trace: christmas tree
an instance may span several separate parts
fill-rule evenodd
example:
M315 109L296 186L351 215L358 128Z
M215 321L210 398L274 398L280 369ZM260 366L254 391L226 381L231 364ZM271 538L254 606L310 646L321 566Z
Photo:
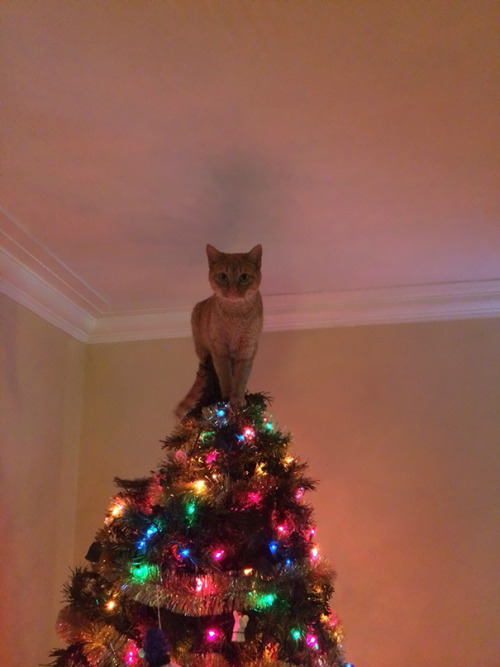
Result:
M333 592L334 573L319 555L311 509L304 496L315 484L306 474L307 465L290 455L291 435L280 430L268 412L269 400L264 394L247 394L245 408L234 411L221 399L214 370L207 368L209 381L198 405L188 413L164 443L166 457L149 477L131 480L115 479L119 490L111 502L106 518L86 556L90 566L75 569L65 587L66 605L58 615L58 632L66 647L52 652L53 667L159 667L172 661L184 667L283 667L292 665L341 667L344 663L342 655L342 628L328 602Z

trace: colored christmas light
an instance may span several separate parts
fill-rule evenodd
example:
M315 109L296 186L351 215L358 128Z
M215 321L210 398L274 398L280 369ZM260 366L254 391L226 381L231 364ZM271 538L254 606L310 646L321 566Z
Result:
M132 581L136 583L144 583L149 580L153 580L158 578L159 573L158 566L151 564L144 563L142 564L134 564L130 566L129 570Z
M250 591L248 595L255 609L264 609L268 607L272 606L276 599L276 593L266 593L258 594L254 591Z
M128 640L125 646L125 662L127 666L132 667L137 665L139 657L139 651L137 646L133 640Z
M213 463L216 461L218 454L217 450L212 450L206 455L205 460L207 464Z
M221 636L221 634L219 630L215 628L209 628L206 633L207 640L211 642L217 641Z
M146 538L150 538L150 537L158 532L158 530L159 530L157 526L153 524L147 529L146 534Z
M316 649L320 648L319 647L318 645L316 636L311 633L308 633L306 637L306 644L310 647Z
M248 427L244 429L243 434L244 439L248 442L254 439L255 435L255 432L253 428L249 427Z
M116 502L112 508L111 510L111 514L113 517L117 517L121 515L123 512L124 506L121 502Z
M294 640L299 641L302 635L301 629L294 628L293 630L292 628L291 634Z
M200 494L206 491L206 484L205 480L198 480L193 483L194 490L198 493Z
M278 543L274 541L273 541L269 543L269 549L271 552L271 553L275 554L278 548Z
M251 491L253 492L248 492L247 497L247 504L250 505L255 505L259 504L262 500L263 497L261 492L255 492Z
M225 553L225 550L223 549L219 549L213 552L213 556L214 560L218 561L222 559Z

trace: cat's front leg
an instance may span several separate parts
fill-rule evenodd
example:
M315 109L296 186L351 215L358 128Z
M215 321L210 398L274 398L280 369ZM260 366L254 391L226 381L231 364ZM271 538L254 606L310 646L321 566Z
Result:
M242 407L246 404L245 397L246 386L253 364L253 357L249 358L236 358L233 367L233 384L230 396L230 406L236 409Z
M216 353L215 350L212 354L212 358L219 382L222 398L223 400L227 400L231 397L232 379L232 368L229 353L225 352Z

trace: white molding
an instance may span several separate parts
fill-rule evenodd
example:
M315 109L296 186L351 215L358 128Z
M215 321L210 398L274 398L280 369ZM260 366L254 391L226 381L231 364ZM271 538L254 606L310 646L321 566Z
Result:
M266 329L270 331L301 329L326 328L410 322L491 318L500 317L500 280L443 283L414 286L404 286L297 295L271 296L266 301Z
M88 342L91 333L95 327L96 317L76 303L53 285L2 249L0 253L0 291L68 334L83 342Z
M89 343L103 343L185 337L191 335L190 322L191 308L182 308L175 310L167 309L148 312L107 314L98 319L89 339Z
M310 294L278 295L264 296L265 312L265 331L275 331L427 321L470 319L500 317L500 279L470 282L459 282ZM4 251L0 253L0 291L82 342L101 343L185 337L191 335L189 323L191 307L132 312L98 311L92 303L85 308L18 260Z

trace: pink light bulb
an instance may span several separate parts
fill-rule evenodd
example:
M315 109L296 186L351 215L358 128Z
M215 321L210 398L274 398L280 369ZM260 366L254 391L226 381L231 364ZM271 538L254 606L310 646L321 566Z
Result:
M211 628L207 630L207 637L208 641L214 641L219 637L219 633L217 629Z
M206 463L212 463L216 461L218 453L216 450L213 450L207 454L206 457Z
M247 496L247 500L249 504L255 504L259 503L262 499L262 494L258 492L249 492Z
M219 560L223 557L225 553L224 549L218 549L220 550L216 550L213 554L213 558L218 561Z
M317 645L317 638L312 634L308 634L306 637L306 642L308 646L312 647L316 647Z

